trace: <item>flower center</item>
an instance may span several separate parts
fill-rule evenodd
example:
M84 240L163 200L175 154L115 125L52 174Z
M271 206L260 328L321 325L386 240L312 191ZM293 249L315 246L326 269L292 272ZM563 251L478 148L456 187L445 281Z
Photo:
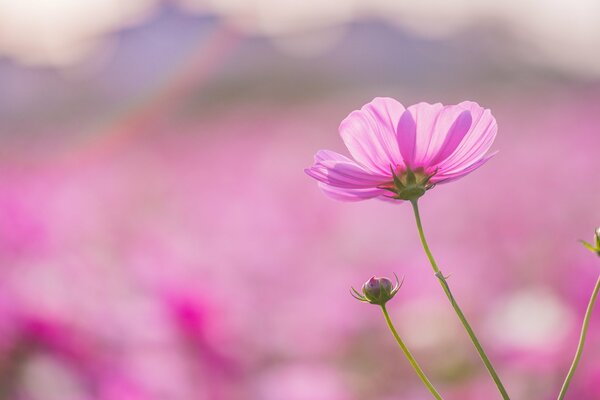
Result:
M432 174L427 174L423 168L418 168L413 171L412 169L408 167L404 170L390 166L390 169L393 177L393 181L379 187L395 194L390 198L413 201L424 195L427 190L431 189L434 185L429 182L437 171Z

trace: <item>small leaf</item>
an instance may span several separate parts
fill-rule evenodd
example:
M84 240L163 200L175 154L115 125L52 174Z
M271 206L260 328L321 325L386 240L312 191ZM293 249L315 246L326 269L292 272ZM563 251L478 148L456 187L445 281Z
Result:
M589 243L585 241L581 240L580 242L589 250L595 253L600 253L600 249L598 249L593 246Z

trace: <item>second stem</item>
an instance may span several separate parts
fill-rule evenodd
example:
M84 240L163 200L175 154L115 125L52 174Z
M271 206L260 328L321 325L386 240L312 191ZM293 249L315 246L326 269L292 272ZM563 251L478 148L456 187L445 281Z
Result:
M566 377L560 392L558 396L558 400L562 400L565 396L582 354L586 338L591 315L593 310L596 299L600 290L600 276L597 281L589 301L587 309L584 318L581 331L580 338L574 359Z
M388 326L394 337L411 365L423 383L434 397L438 400L443 400L441 396L434 387L425 374L409 350L403 342L397 332L390 318L385 305L381 305L381 308Z

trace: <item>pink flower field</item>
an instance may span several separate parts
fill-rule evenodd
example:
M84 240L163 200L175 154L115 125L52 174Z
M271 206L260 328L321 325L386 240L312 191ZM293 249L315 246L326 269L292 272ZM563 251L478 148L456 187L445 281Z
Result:
M20 42L0 42L0 384L0 400L419 400L431 397L404 358L376 307L356 301L349 293L374 275L404 278L403 286L386 306L401 337L446 400L488 400L501 398L437 282L422 250L410 205L382 201L338 202L327 197L304 171L320 148L362 161L345 147L338 129L343 119L376 97L392 97L407 107L418 102L456 104L468 99L475 113L489 108L498 126L489 161L481 152L458 175L450 155L459 144L444 142L446 159L416 151L412 156L441 166L430 183L440 183L418 202L429 243L454 293L513 399L553 399L559 391L574 354L588 300L600 270L600 261L577 241L591 241L600 221L600 83L598 70L581 60L575 67L542 57L536 62L506 51L512 44L527 42L475 24L455 32L428 34L369 14L332 26L345 27L326 49L308 54L294 52L331 39L321 31L316 41L298 34L251 30L215 5L205 8L184 1L151 5L95 35L107 40L81 52L82 57L68 61ZM591 400L600 398L600 309L591 314L586 348L565 399ZM327 159L309 173L337 198L365 193L365 187L335 185ZM381 184L392 180L392 172L383 170L365 198L385 195ZM456 134L469 139L466 127ZM35 63L21 54L36 54Z

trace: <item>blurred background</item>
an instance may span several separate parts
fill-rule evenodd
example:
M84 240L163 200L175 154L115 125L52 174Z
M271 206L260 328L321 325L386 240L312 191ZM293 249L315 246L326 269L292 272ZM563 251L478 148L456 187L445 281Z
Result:
M419 243L410 207L374 201L348 204L328 200L303 172L319 148L346 152L336 130L342 118L376 96L392 96L407 105L420 101L454 103L469 99L491 109L498 121L497 156L484 167L460 181L435 188L420 202L425 226L433 250L454 291L514 399L554 399L572 359L585 306L599 270L598 260L576 241L591 239L600 219L600 127L600 1L519 1L267 0L18 0L0 0L0 400L359 400L424 399L429 397L397 348L377 308L354 301L347 290L374 275L404 275L406 284L388 307L401 335L447 400L500 398L432 275ZM596 310L584 356L567 398L600 399L600 310Z

